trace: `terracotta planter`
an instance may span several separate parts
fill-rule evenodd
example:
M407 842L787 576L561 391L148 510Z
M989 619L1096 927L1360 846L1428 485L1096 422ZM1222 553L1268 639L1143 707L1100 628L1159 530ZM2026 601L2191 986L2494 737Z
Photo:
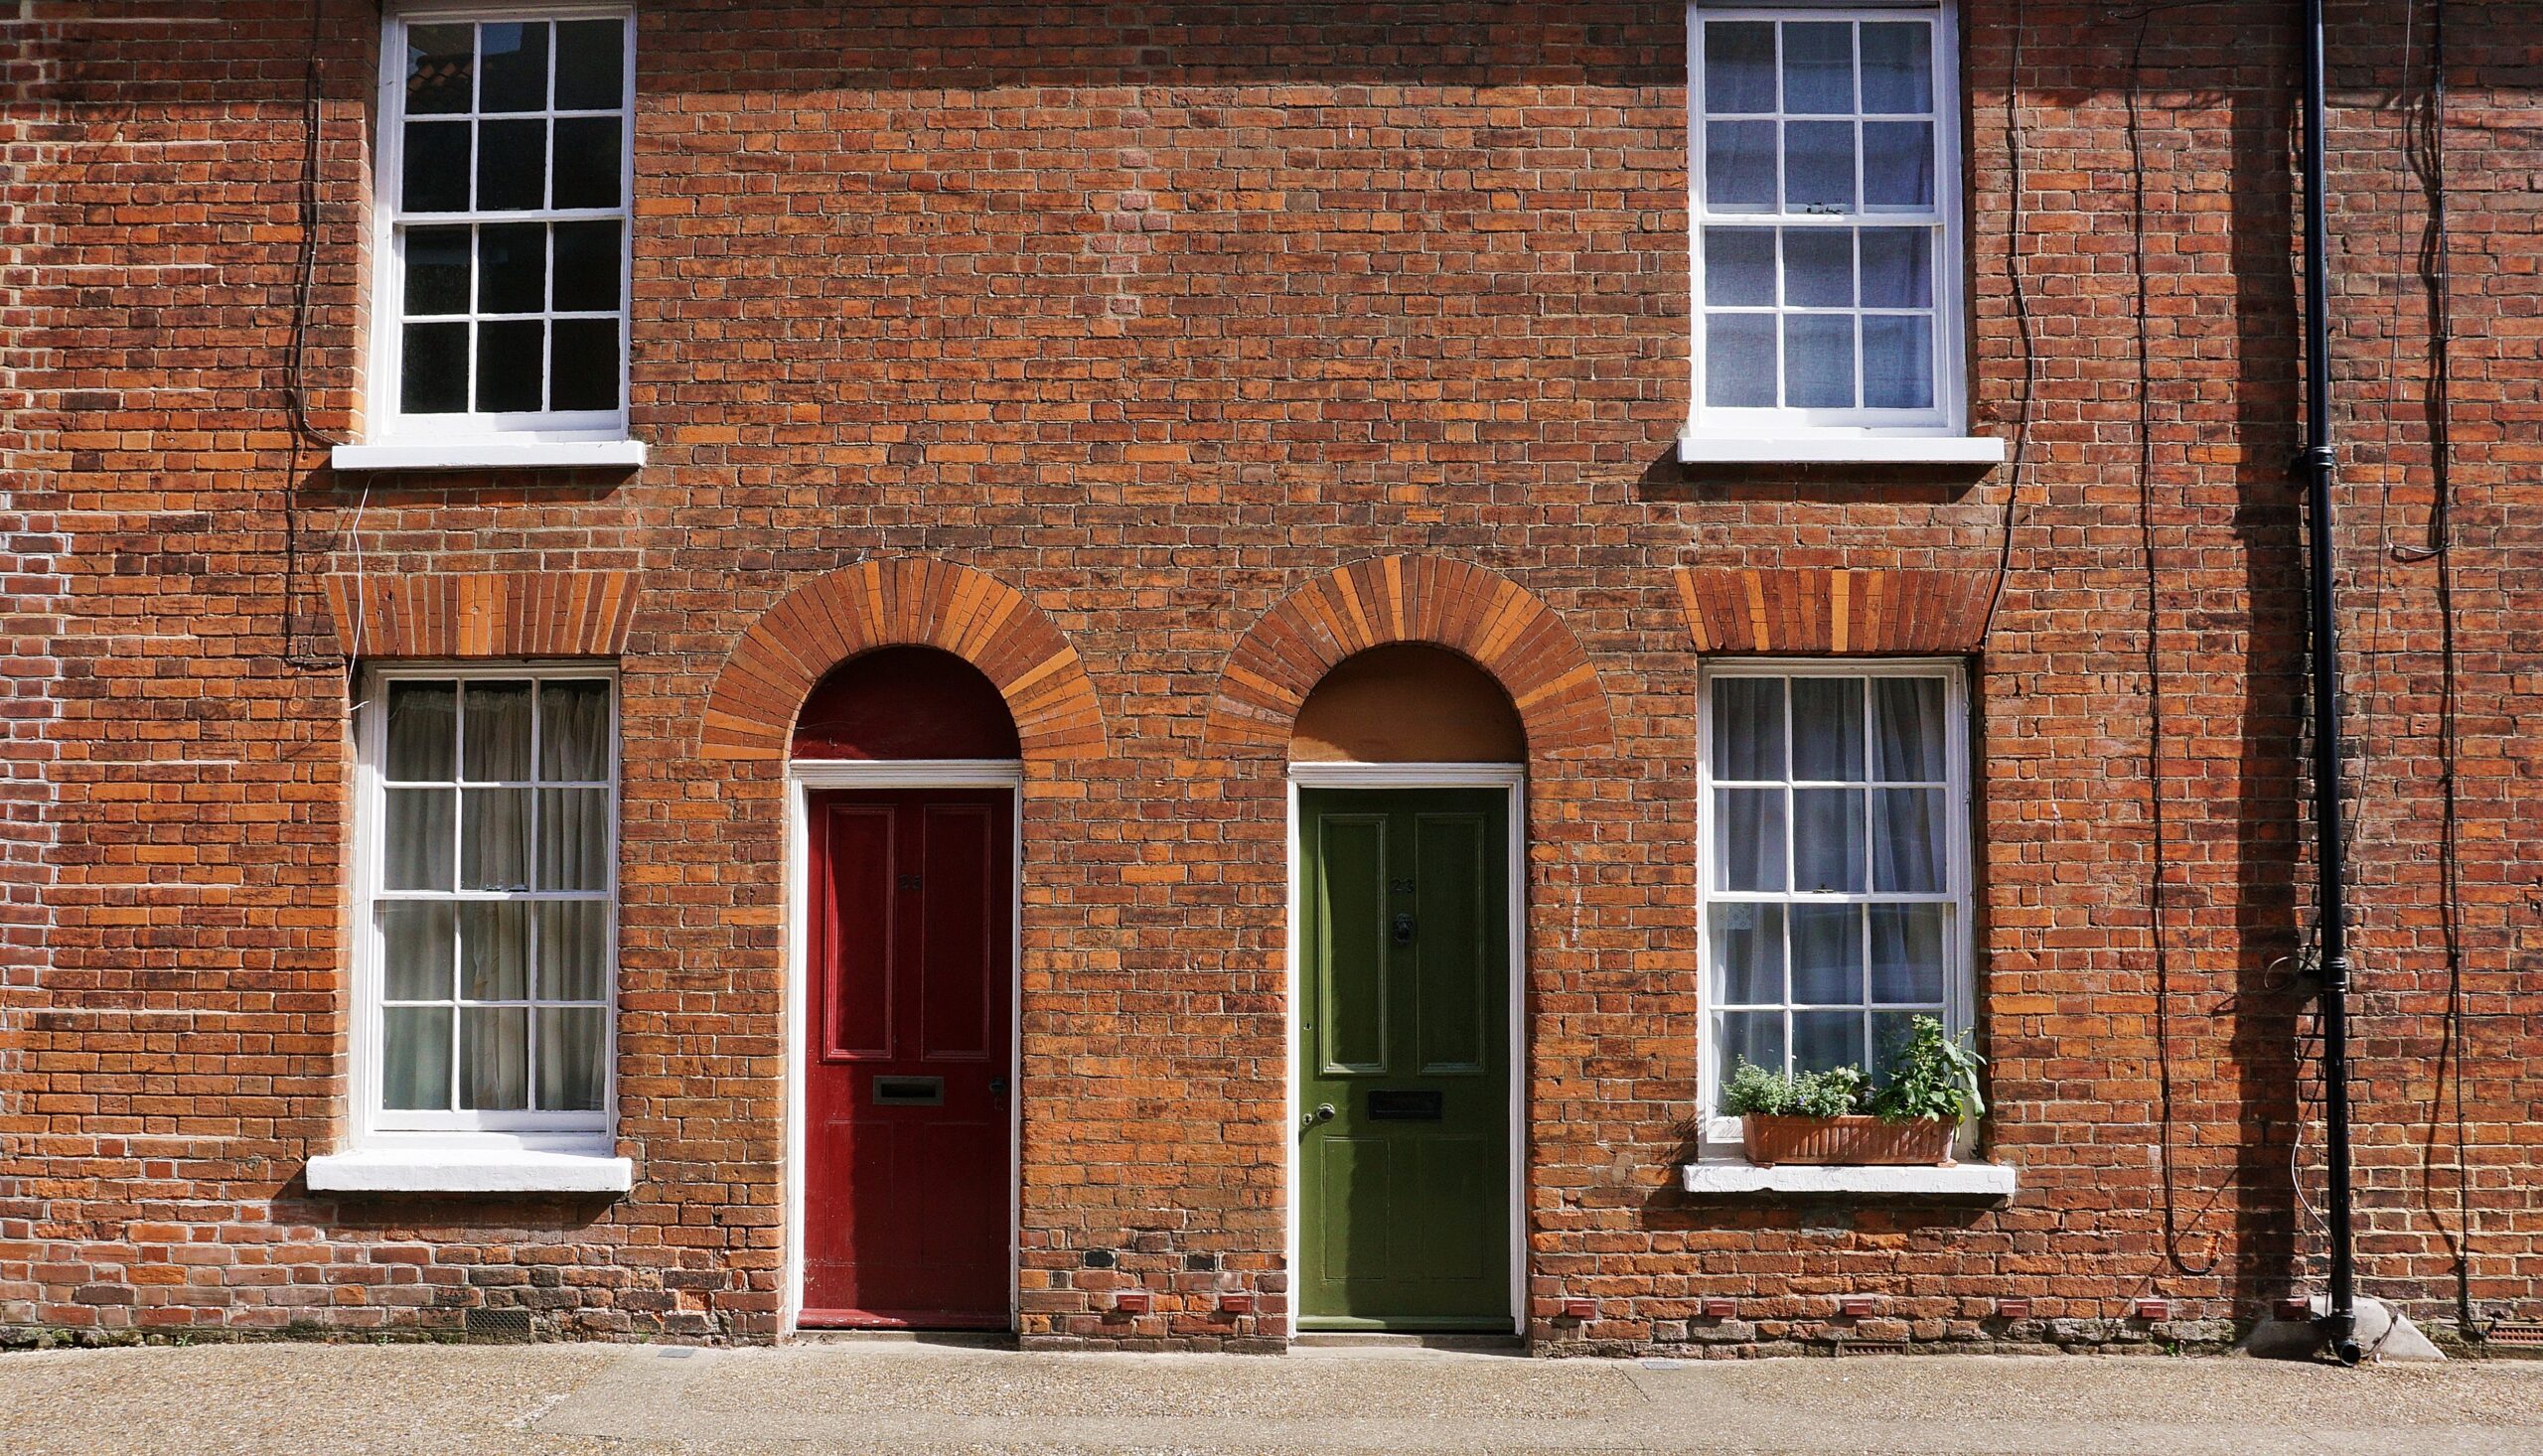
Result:
M1743 1150L1748 1162L1757 1165L1951 1165L1955 1123L1941 1118L1890 1122L1868 1114L1831 1117L1748 1115L1742 1117Z

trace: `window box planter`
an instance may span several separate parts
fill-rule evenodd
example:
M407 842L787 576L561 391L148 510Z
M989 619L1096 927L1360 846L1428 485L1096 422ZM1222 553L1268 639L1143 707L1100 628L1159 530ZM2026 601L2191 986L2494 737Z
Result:
M1952 1146L1956 1123L1942 1117L1892 1121L1870 1115L1812 1116L1747 1114L1742 1116L1742 1146L1747 1162L1764 1168L1777 1165L1943 1166L1953 1165Z

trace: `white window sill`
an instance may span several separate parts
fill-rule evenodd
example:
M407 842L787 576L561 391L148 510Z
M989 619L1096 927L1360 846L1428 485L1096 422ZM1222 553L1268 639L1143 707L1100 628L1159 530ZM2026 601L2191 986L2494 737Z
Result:
M1681 1190L1705 1197L1776 1195L1804 1197L1936 1197L2003 1201L2017 1192L2017 1170L2011 1165L1979 1162L1937 1166L1755 1166L1744 1161L1696 1161L1680 1165Z
M1998 465L2008 459L2006 442L1997 436L1913 435L1741 436L1691 432L1680 436L1678 458L1684 464L1820 464Z
M632 1161L624 1157L544 1151L422 1147L414 1148L374 1148L310 1158L305 1174L312 1193L571 1194L622 1194L632 1188Z
M331 452L331 465L339 472L375 472L517 468L539 469L637 469L647 462L647 446L638 440L466 442L462 441L338 445Z

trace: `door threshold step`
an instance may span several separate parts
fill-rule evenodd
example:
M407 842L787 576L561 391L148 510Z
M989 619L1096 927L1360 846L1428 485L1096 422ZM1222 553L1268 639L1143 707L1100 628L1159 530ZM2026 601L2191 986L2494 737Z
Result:
M924 1346L989 1350L1015 1350L1017 1339L1010 1331L922 1330L889 1328L809 1328L797 1330L792 1341L799 1344Z
M1466 1333L1422 1333L1372 1331L1323 1331L1300 1333L1292 1338L1291 1347L1298 1350L1344 1350L1413 1349L1475 1353L1506 1353L1524 1350L1524 1339L1514 1334Z

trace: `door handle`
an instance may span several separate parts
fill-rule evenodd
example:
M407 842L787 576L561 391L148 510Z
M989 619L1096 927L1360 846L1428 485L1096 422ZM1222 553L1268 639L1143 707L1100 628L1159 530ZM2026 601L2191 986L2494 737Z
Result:
M991 1080L988 1086L988 1090L991 1096L996 1099L1003 1099L1009 1089L1008 1079L1004 1077L996 1077Z
M1399 913L1394 916L1392 926L1392 936L1394 943L1399 946L1411 946L1415 940L1416 926L1414 916L1408 913Z
M1337 1114L1337 1110L1331 1102L1319 1103L1313 1110L1302 1115L1300 1128L1301 1132L1312 1129L1316 1125L1333 1119Z

